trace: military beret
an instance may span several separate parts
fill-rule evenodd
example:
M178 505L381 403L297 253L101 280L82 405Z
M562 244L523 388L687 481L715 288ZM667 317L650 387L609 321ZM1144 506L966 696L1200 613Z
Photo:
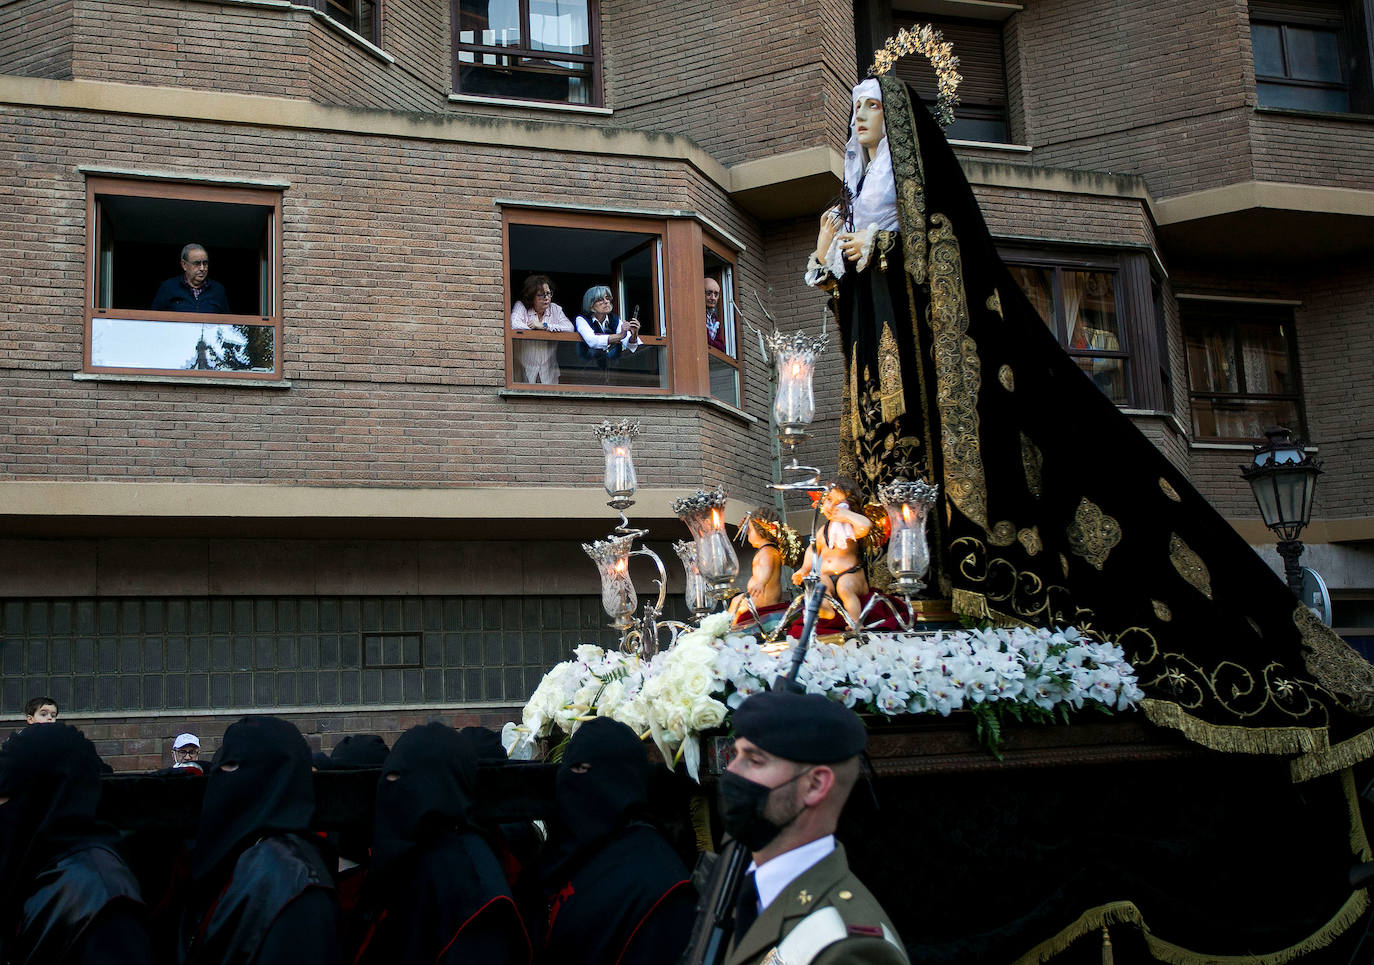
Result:
M734 713L734 732L769 753L798 763L825 764L847 760L861 753L866 745L866 730L857 715L842 705L817 694L803 694L770 690L748 697Z

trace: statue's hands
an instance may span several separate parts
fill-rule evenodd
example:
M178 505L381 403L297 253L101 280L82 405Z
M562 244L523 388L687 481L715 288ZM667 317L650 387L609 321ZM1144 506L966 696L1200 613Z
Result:
M794 585L800 586L803 584L804 576L800 571L793 573L791 580Z
M829 251L835 237L843 226L843 220L839 212L838 208L832 207L822 214L820 221L820 228L818 234L816 251L812 254L818 264L824 264Z
M862 255L868 239L867 232L846 232L839 235L841 249L846 260L851 261L858 261Z

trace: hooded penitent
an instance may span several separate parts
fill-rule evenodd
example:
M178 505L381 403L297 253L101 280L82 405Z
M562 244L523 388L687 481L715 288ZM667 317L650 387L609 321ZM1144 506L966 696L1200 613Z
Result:
M373 868L363 889L366 927L356 961L389 963L448 960L499 963L529 961L530 944L500 866L486 840L468 825L475 790L476 762L468 743L447 725L432 723L408 729L398 740L385 761L377 787L373 835Z
M0 806L0 960L61 962L82 943L94 921L117 903L134 932L127 935L129 961L141 961L147 954L147 940L139 923L141 899L137 883L113 848L114 834L97 823L96 810L100 800L100 779L104 766L90 741L78 730L61 723L30 726L7 740L0 750L0 797L9 799Z
M578 729L566 747L556 778L557 813L552 845L551 877L558 877L561 866L577 863L579 855L595 848L628 821L638 816L647 806L648 764L644 745L629 727L622 723L603 717L586 722Z

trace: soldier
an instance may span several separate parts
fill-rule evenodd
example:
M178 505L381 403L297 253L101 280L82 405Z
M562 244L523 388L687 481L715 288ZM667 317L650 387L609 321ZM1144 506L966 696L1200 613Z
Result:
M770 691L748 698L734 714L736 755L720 782L721 814L726 831L752 853L753 861L741 887L732 944L725 965L758 965L774 954L787 963L873 963L903 965L909 961L887 915L864 885L849 871L843 847L833 839L839 816L859 773L859 756L866 744L866 729L854 713L822 696Z

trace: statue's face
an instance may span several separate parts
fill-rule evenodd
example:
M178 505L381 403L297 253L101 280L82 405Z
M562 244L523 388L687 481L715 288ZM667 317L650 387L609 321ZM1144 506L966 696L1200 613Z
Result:
M885 135L885 128L882 101L876 98L861 98L855 105L856 136L859 143L871 154Z

